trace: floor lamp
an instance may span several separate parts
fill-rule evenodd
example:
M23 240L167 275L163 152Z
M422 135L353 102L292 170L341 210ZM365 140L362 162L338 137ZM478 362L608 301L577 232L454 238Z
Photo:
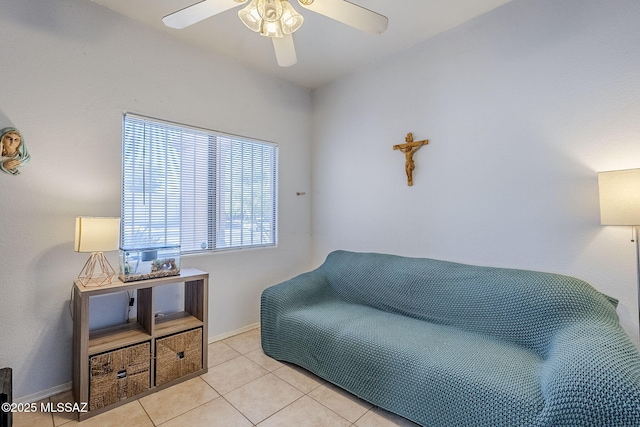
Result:
M76 220L75 243L74 248L76 252L91 252L90 256L78 277L78 281L85 286L99 286L105 284L111 283L116 273L102 252L118 250L119 244L120 218L88 217L78 217Z
M640 246L639 242L640 220L640 169L631 169L627 170L622 170L603 172L598 173L600 203L601 221L601 225L631 226L633 235L632 242L635 242L636 248L637 285L638 307L638 318L640 326Z

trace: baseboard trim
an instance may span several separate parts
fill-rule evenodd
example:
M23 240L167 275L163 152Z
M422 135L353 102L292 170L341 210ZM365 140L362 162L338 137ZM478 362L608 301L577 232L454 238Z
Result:
M17 398L13 398L15 403L31 403L39 401L50 397L57 394L72 390L72 382L67 382L69 383L62 384L49 389L38 392L28 395Z
M221 334L211 337L209 337L208 342L210 344L214 342L220 341L235 335L255 329L259 328L260 324L255 322L254 324L249 325L239 329Z

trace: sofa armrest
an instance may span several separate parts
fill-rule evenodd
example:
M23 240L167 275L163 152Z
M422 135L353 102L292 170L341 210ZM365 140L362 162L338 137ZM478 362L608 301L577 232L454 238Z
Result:
M602 427L640 426L640 367L638 350L621 330L600 322L577 323L558 331L550 345L547 359L543 362L540 372L540 382L544 405L540 419L545 421L542 425L554 426L573 425L590 425Z
M269 310L285 309L288 311L317 303L321 300L327 298L331 292L330 287L325 276L316 270L302 274L284 282L270 287L264 290L261 297L261 312L265 313Z
M269 339L278 332L278 324L287 314L300 309L311 306L332 298L333 292L325 276L317 270L300 275L279 284L269 287L262 292L260 310L262 348L269 355L269 343L276 340Z

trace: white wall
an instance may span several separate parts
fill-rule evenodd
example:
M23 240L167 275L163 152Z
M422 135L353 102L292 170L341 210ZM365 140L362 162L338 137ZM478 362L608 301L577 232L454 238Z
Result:
M597 171L640 167L640 3L636 0L517 0L398 55L316 90L313 99L313 263L319 264L328 252L337 248L428 257L475 264L541 270L572 275L588 281L602 291L621 300L618 311L625 329L638 343L635 255L629 228L599 226ZM409 131L418 139L431 140L415 156L414 187L407 187L403 155L391 147L402 142Z
M88 1L60 0L0 1L0 128L11 124L21 130L33 159L20 176L0 175L0 247L2 266L0 277L0 365L14 368L14 397L32 396L65 386L71 381L71 320L68 307L71 285L89 255L73 252L74 219L77 215L120 216L121 146L121 113L128 111L202 127L280 143L279 248L183 258L183 267L196 267L210 272L210 336L216 336L258 322L260 290L309 268L310 254L310 197L296 197L296 191L310 191L311 92L286 83L184 43ZM117 298L102 309L106 312L125 312L124 298ZM117 253L108 256L117 266Z

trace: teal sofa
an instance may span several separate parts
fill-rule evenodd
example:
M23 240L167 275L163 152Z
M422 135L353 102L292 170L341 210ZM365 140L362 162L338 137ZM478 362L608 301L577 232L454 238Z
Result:
M317 269L266 289L261 296L261 339L264 352L273 358L298 365L377 406L428 427L565 426L622 427L640 427L640 354L620 326L616 311L617 301L602 294L583 281L567 276L529 271L472 266L430 259L409 258L382 254L336 251Z

